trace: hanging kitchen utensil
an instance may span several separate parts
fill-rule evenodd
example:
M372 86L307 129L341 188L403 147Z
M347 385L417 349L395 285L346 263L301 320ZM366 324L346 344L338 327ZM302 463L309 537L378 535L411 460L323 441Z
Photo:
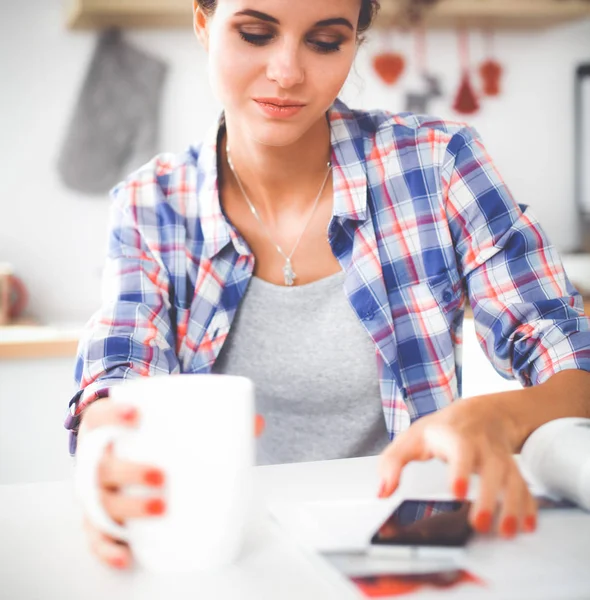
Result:
M405 70L406 62L404 56L398 52L386 49L378 54L373 58L373 68L382 81L387 85L395 85ZM382 35L383 45L385 48L393 42L395 32L391 29L386 31Z
M486 45L487 49L487 59L480 65L479 70L483 85L483 93L488 96L499 96L501 91L500 81L503 73L503 67L498 61L494 59L494 32L490 30L485 32Z
M458 33L459 49L462 73L460 85L453 107L455 111L461 114L475 114L480 108L479 101L471 82L469 48L469 40L467 31L461 29Z
M57 168L64 184L73 190L102 197L130 171L136 169L154 156L158 150L159 118L162 91L168 70L167 63L159 58L143 51L127 41L121 30L115 28L102 31L98 36L97 43L64 138L62 142L57 162Z
M429 71L427 65L427 46L426 31L424 27L420 27L414 30L415 52L415 67L414 72L417 76L418 82L412 85L410 90L406 94L406 105L405 110L409 112L424 114L429 113L429 105L431 100L442 96L442 90L440 80Z

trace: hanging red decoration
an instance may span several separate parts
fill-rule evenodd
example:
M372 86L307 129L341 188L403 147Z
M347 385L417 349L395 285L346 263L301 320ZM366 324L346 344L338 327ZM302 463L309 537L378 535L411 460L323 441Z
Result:
M487 40L488 54L488 59L480 65L479 71L483 84L483 93L488 96L499 96L501 91L500 81L503 73L503 68L501 64L492 58L493 54L493 32L488 31L486 36Z
M373 64L374 69L383 82L388 85L392 85L396 83L405 69L405 59L401 54L388 52L386 53L381 53L374 57Z
M388 49L394 41L394 34L393 30L387 30L382 33L382 44L385 50L376 55L373 59L373 68L382 81L387 85L394 85L399 79L405 70L406 62L403 55L393 50Z
M475 114L480 108L479 100L472 85L470 72L469 59L469 43L467 31L459 31L459 38L460 55L463 72L460 85L453 107L456 112L463 114Z

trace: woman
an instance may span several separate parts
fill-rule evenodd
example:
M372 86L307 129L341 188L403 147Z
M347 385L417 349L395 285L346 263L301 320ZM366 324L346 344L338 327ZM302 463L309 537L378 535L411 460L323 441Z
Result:
M351 68L360 39L378 8L371 0L295 0L198 0L194 6L194 28L208 55L212 84L225 110L202 144L179 157L159 156L114 189L113 222L104 306L91 322L81 346L77 370L80 390L71 403L72 454L78 433L110 422L133 424L139 415L113 406L105 399L110 385L128 377L184 372L238 373L251 377L257 382L259 410L266 420L259 461L274 462L382 454L380 497L392 494L406 462L438 457L449 462L454 495L465 497L470 472L481 474L481 488L469 517L480 533L496 528L506 537L535 529L536 506L512 459L530 433L546 421L563 416L590 416L590 326L582 313L580 297L567 280L557 256L526 208L515 204L474 131L458 124L409 115L352 111L336 98ZM105 507L116 521L166 511L158 491L166 475L145 465L128 464L107 453L99 470ZM525 384L522 390L452 402L460 396L460 331L466 294L473 307L482 346L498 371ZM99 558L121 569L131 564L130 549L87 525L92 547ZM120 494L120 485L143 482L154 487L154 498L148 502ZM497 527L492 519L499 502Z

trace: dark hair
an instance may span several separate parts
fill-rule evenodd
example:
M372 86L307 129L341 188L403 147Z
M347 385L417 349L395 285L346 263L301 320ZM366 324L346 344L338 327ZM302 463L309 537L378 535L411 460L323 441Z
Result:
M379 0L361 0L362 2L357 28L357 33L360 41L362 41L362 34L368 30L371 26L375 17L379 11L380 5ZM217 0L197 0L197 2L207 16L211 15L215 12Z

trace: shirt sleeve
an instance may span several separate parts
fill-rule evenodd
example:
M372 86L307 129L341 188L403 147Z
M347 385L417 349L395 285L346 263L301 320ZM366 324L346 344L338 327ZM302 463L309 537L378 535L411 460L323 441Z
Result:
M453 135L447 147L442 173L443 198L458 265L466 284L474 315L478 341L496 370L506 378L516 378L525 386L540 384L557 372L568 369L590 370L590 319L583 315L583 300L567 278L558 254L527 206L516 203L489 156L478 135L473 129L465 128Z
M157 209L150 199L142 198L142 188L130 182L121 184L112 191L112 204L108 254L104 272L101 308L93 315L86 327L78 348L75 375L78 391L70 402L64 426L70 430L70 454L75 455L78 428L83 410L96 399L106 397L110 386L130 378L180 372L180 368L175 349L175 331L171 324L168 275L158 250L160 244Z

